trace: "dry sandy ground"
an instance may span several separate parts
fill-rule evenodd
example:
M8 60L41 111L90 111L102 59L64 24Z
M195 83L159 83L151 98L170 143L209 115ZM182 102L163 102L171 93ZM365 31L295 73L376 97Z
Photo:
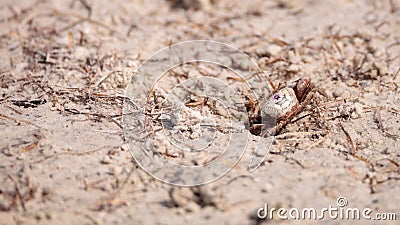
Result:
M400 1L347 0L327 1L306 0L280 1L161 1L80 1L76 0L10 1L2 0L0 7L0 224L259 224L267 222L256 218L256 210L266 203L271 207L299 208L336 206L336 199L341 196L347 197L349 207L370 208L375 212L395 212L399 218L400 186L400 103L399 85L400 81ZM138 167L122 137L121 112L124 92L139 65L155 52L171 44L194 39L209 39L227 43L249 54L276 85L281 82L308 76L316 87L325 91L327 97L317 95L302 113L305 117L289 123L280 133L263 165L254 173L247 172L250 150L230 173L213 183L195 188L179 188L157 181ZM277 219L268 223L285 224L311 224L315 221L285 221ZM394 221L363 221L368 224L399 224ZM356 223L352 221L323 220L325 224ZM247 145L254 148L256 136L252 136ZM36 99L44 101L23 102Z

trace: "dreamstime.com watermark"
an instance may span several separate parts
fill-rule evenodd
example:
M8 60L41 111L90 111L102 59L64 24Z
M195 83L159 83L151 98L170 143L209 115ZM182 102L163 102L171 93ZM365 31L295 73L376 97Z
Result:
M326 219L339 220L393 220L391 221L397 220L396 213L379 212L375 212L370 208L354 208L348 207L348 200L344 197L339 197L336 202L336 206L329 205L328 207L320 209L312 208L289 208L291 209L269 207L267 203L262 207L257 210L257 217L262 220L271 220L275 219L284 220L322 220Z

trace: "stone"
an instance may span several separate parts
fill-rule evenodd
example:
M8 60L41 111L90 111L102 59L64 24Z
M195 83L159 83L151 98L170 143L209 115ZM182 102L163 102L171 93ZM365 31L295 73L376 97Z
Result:
M100 162L103 164L110 164L112 161L111 157L109 156L104 156Z

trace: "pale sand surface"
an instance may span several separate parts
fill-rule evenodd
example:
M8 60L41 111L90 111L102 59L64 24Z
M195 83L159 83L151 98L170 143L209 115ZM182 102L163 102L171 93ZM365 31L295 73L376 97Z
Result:
M376 212L395 212L399 217L400 201L400 114L400 74L396 74L400 67L400 1L339 0L335 1L277 1L201 1L199 10L194 10L191 2L187 10L171 7L171 3L159 0L143 1L87 1L91 10L87 10L80 1L3 1L0 6L0 224L261 224L266 222L256 220L256 210L266 203L271 207L297 208L314 207L318 209L336 205L336 199L341 196L347 197L349 207L370 208ZM247 171L251 150L247 151L241 161L230 173L213 183L197 188L178 188L155 180L136 165L122 137L121 121L122 95L139 65L148 57L168 45L195 39L208 39L227 43L250 55L271 78L274 84L307 76L315 86L325 91L328 98L317 95L305 114L320 106L319 112L285 126L262 166L254 174ZM397 224L396 221L353 221L327 220L323 224ZM26 100L45 99L47 103L32 107L17 106L13 100ZM313 221L273 220L271 224L318 224ZM255 136L251 136L247 146L251 149L256 145Z

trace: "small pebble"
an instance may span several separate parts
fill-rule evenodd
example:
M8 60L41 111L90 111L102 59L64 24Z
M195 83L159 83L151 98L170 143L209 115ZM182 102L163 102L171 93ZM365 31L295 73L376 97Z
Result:
M13 151L12 153L12 148L10 144L8 145L1 150L1 151L5 156L9 157L14 155Z
M379 75L383 76L381 75L385 75L389 74L389 71L387 66L382 62L374 62L373 64L376 69L378 70L379 74Z
M361 117L362 116L364 112L361 104L359 103L355 103L354 106L354 112L357 116L357 118Z
M77 46L75 49L75 57L79 59L85 59L89 57L90 57L90 53L88 49L88 48Z
M191 189L187 188L172 188L170 192L170 197L173 203L178 207L183 207L189 203L190 202L196 201L197 197L194 194Z
M123 169L122 167L118 166L113 166L115 167L111 167L109 171L110 173L114 175L118 175L122 173Z
M355 37L353 40L354 44L356 47L360 47L364 44L364 40L358 37Z
M266 193L270 192L273 188L273 185L271 183L267 182L264 186L265 187L262 187L261 191L265 193Z
M299 72L300 70L299 66L294 64L293 64L289 66L287 70L291 72Z
M21 160L25 159L25 155L26 154L22 153L17 156L17 160Z
M200 207L197 203L193 202L188 202L184 207L185 211L188 212L194 213L200 211L201 208Z
M288 58L290 63L295 64L299 63L301 61L301 57L297 55L296 54L294 51L289 51L288 54Z
M128 151L130 149L128 144L126 143L121 145L121 150L124 151Z
M302 55L302 61L305 63L309 63L313 62L313 57L312 57L308 55L304 55L303 57Z
M101 161L102 164L110 164L112 161L111 157L109 156L104 156Z
M268 45L267 52L268 54L275 57L276 56L278 56L281 51L282 48L280 46L276 45L270 45L269 47Z
M332 94L335 99L341 96L343 91L342 91L338 89L336 91L335 89L332 93Z
M200 133L198 132L193 132L190 136L190 138L194 140L194 139L198 139L200 137Z

